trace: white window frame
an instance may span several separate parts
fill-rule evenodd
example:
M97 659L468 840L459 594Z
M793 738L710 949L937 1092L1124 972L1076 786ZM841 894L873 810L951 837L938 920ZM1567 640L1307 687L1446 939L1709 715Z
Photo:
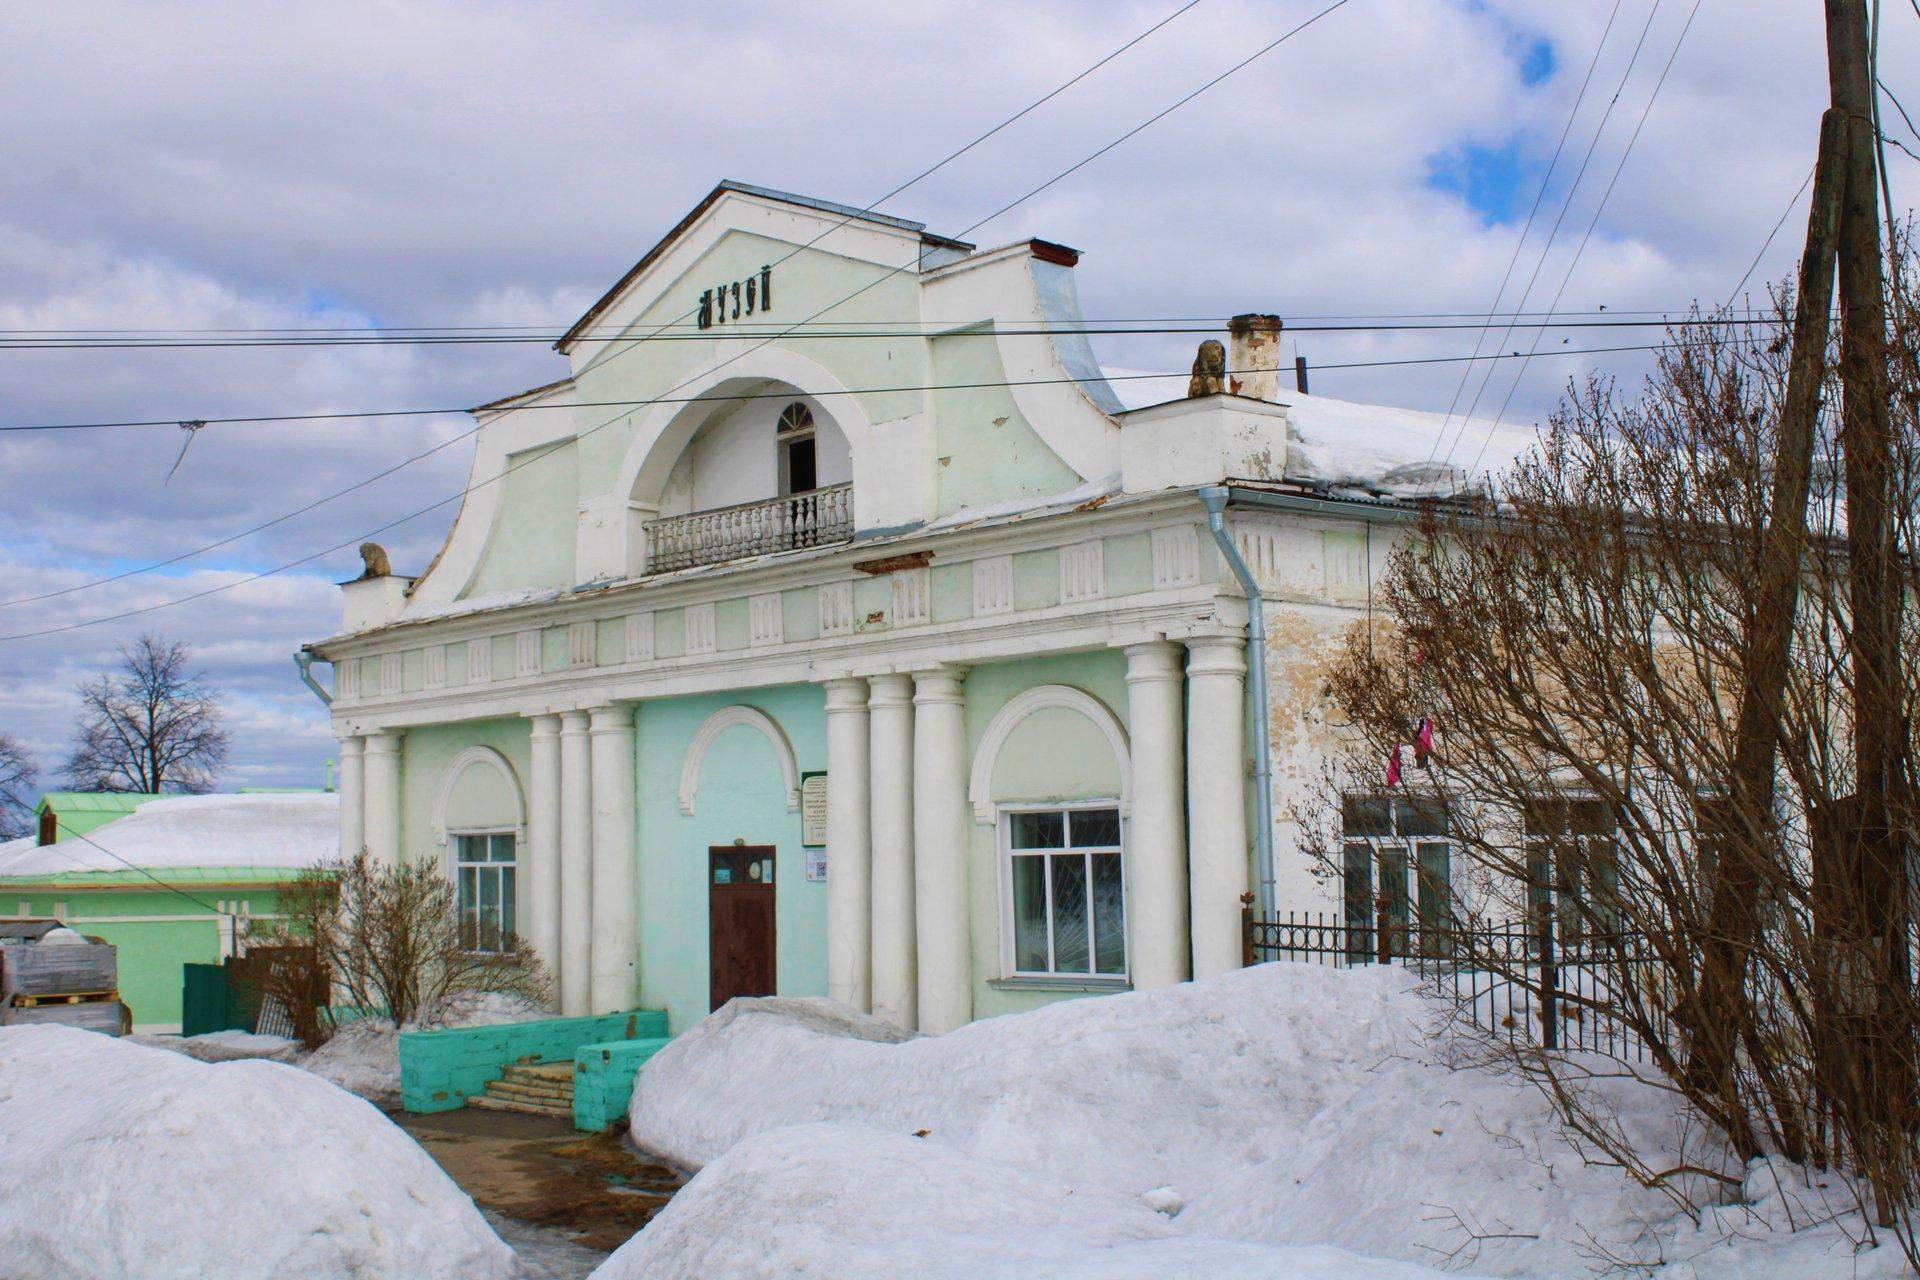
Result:
M818 411L803 400L794 400L783 406L776 419L777 483L782 498L816 491L819 487ZM814 452L815 486L806 490L794 490L791 481L788 446L801 442L811 443ZM806 422L804 426L786 426L788 412L797 406L805 412Z
M996 804L996 839L998 852L1002 978L1009 981L1066 982L1099 986L1125 987L1131 985L1130 906L1128 898L1128 850L1130 823L1118 797L1077 801ZM1120 838L1118 846L1022 852L1019 856L1043 857L1049 854L1116 852L1121 860L1121 936L1123 965L1120 973L1017 969L1013 888L1013 817L1025 813L1067 813L1072 811L1113 809L1119 818ZM1049 961L1054 957L1051 875L1044 877L1048 898L1047 915ZM1091 895L1089 899L1089 923L1093 919Z
M519 856L522 850L522 837L519 827L509 826L465 827L448 830L447 868L455 893L455 905L458 913L461 874L464 868L513 868L515 872L514 892L515 922L519 925ZM478 862L463 860L460 855L462 837L485 837L489 839L497 836L506 836L513 840L514 859L510 862ZM504 955L502 950L477 947L469 954L482 955ZM457 919L457 927L464 927L464 917ZM480 934L476 928L476 942Z

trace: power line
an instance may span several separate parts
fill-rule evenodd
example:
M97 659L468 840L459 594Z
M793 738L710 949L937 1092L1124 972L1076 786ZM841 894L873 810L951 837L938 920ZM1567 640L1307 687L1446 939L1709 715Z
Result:
M1760 248L1729 295L1728 305L1731 306L1755 271L1775 238L1812 182L1817 166L1811 167L1780 216L1767 235Z
M282 347L344 347L363 346L548 344L549 336L520 337L238 338L227 340L169 339L115 339L0 341L0 349L21 350L132 349L204 349ZM1041 324L968 331L931 329L843 329L775 334L782 340L827 340L981 338L1033 336L1155 336L1218 332L1219 323L1144 325ZM1457 321L1314 323L1288 325L1289 332L1321 334L1442 331L1489 328L1486 318L1470 322ZM1526 320L1516 315L1509 318L1507 329L1657 327L1668 323L1667 318L1633 319L1614 315L1592 320L1549 319ZM608 344L709 341L721 336L709 330L695 333L678 332L623 335L603 339Z
M1569 264L1550 306L1557 306L1578 264L1668 77L1701 6L1701 0L1695 0L1636 124L1626 144ZM1468 473L1477 469L1525 374L1528 363L1540 345L1537 333L1526 358L1521 361L1499 412L1495 416Z
M203 908L214 914L238 921L241 917L231 912L226 911L154 875L149 869L141 867L91 838L83 832L75 831L70 834L121 864L153 881L159 887ZM68 858L78 867L89 869L84 862L72 853L60 851L61 856ZM57 843L48 847L58 849Z
M1614 1L1558 141L1537 192L1474 347L1474 353L1478 354L1492 324L1550 185L1603 53L1619 11L1621 0ZM1462 366L1461 374L1440 429L1431 445L1427 462L1431 463L1471 376L1473 365L1467 364ZM1574 188L1570 185L1566 199L1571 200ZM1523 306L1525 299L1524 293L1515 303Z
M553 455L542 454L502 471L499 475L454 493L434 503L350 539L277 566L210 588L148 606L51 628L0 635L0 643L44 637L151 613L248 585L355 546L373 536L403 525L459 500L484 485L495 482L519 468ZM1469 356L1427 357L1322 364L1317 367L1327 370L1413 366L1468 360L1487 361L1529 358L1518 352L1495 352ZM1189 370L1082 378L1035 379L1028 383L966 384L972 386L1000 386L1182 378L1189 376ZM1557 354L1574 355L1659 351L1695 344L1672 340L1660 343L1623 345L1575 349ZM15 604L76 592L101 583L88 583L44 596L0 603ZM1252 367L1226 370L1231 374L1280 371L1276 368ZM801 390L770 394L783 397L819 395ZM761 398L753 396L705 398L716 400ZM842 394L874 394L870 392L849 391Z
M1552 248L1611 118L1629 82L1658 13L1662 0L1653 0L1648 15L1614 92L1608 101L1561 205L1520 297L1521 304L1530 296L1550 256ZM1448 445L1446 456L1448 461L1466 432L1465 421L1470 420L1490 384L1492 370L1490 366L1478 386L1463 418L1463 423ZM1505 346L1513 333L1510 325L1502 334L1499 345Z

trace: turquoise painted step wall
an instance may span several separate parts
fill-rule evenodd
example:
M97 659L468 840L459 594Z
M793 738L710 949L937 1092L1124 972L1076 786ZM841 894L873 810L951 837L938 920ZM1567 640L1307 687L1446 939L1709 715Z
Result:
M457 1109L503 1075L506 1065L534 1061L571 1061L580 1045L666 1036L666 1014L656 1010L638 1010L587 1017L550 1019L476 1027L401 1033L398 1044L403 1109L416 1115Z
M668 1038L660 1037L581 1046L575 1050L573 1112L575 1128L591 1132L603 1132L627 1114L635 1077L640 1067L669 1042Z

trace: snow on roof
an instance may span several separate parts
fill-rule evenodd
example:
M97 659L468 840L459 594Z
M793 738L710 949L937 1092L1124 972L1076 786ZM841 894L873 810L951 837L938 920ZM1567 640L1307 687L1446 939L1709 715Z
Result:
M1345 495L1410 499L1449 495L1486 487L1492 477L1510 467L1540 440L1537 428L1392 406L1359 403L1283 390L1278 401L1287 408L1288 446L1284 475L1288 481ZM1188 375L1154 375L1105 366L1101 370L1128 411L1185 397Z
M0 847L0 876L40 876L95 872L125 872L131 867L149 870L216 867L301 869L338 857L338 795L333 793L288 794L228 794L172 797L151 801L125 817L88 833L44 846L17 840Z

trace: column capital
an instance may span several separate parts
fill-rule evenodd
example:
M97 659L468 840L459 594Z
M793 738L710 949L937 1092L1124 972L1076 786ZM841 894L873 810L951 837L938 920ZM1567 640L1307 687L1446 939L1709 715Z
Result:
M869 705L873 707L903 707L911 704L913 692L913 676L902 673L887 673L870 677L868 682L870 686Z
M587 731L589 723L589 713L584 710L573 710L560 713L561 733L568 735L583 734Z
M592 707L587 714L590 718L591 732L596 735L634 732L632 708L624 703Z
M1180 644L1164 640L1157 640L1127 645L1124 650L1127 660L1126 680L1130 683L1178 681L1182 678Z
M338 739L338 745L341 756L360 755L364 752L365 744L363 737L356 735L348 735Z
M1248 670L1245 639L1224 635L1195 636L1187 641L1188 654L1187 667L1189 675L1213 675L1243 677Z
M869 701L869 685L866 679L858 677L837 677L820 682L826 696L825 709L828 714L865 711Z
M557 736L561 728L561 716L556 713L539 713L526 717L530 722L532 735L537 738L544 738Z
M396 754L400 749L404 732L395 728L368 733L364 738L366 752L380 754Z
M964 701L964 690L965 668L944 666L915 672L912 676L915 690L913 699L916 705L939 703L960 703Z

